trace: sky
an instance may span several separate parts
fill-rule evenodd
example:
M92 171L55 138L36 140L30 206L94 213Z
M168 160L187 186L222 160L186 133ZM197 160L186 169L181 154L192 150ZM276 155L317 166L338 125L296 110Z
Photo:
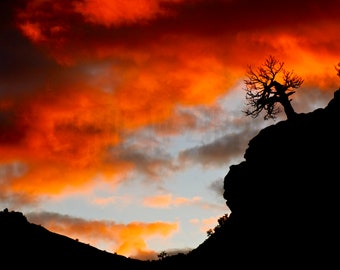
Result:
M202 243L207 237L207 231L215 227L219 218L230 212L223 197L223 180L231 165L241 162L249 141L263 128L286 119L283 112L274 120L254 119L244 115L245 103L244 81L247 68L261 65L268 56L272 55L284 62L284 67L302 77L304 82L292 97L292 105L297 113L306 113L327 105L340 83L335 67L340 61L340 0L308 1L183 0L0 0L0 207L22 212L30 222L41 225L53 232L59 233L106 251L144 260L155 259L160 252L174 253L186 252Z

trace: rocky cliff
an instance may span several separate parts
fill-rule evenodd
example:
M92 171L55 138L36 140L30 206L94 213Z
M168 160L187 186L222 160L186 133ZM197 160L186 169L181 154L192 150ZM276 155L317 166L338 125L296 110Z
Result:
M207 241L218 243L219 249L200 247L208 252L210 250L220 258L224 256L226 262L235 265L240 265L244 264L275 269L282 266L291 267L295 266L310 267L332 265L338 264L339 223L338 219L340 202L340 197L338 183L340 176L340 89L334 92L334 97L325 108L321 108L307 114L298 114L295 119L282 121L263 129L250 141L242 162L236 165L232 165L224 180L224 197L228 206L231 210L231 214L221 230L217 231L212 240Z

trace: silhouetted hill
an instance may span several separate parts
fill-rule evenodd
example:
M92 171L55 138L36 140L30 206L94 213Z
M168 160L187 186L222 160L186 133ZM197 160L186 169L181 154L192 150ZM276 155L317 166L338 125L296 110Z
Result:
M109 253L59 234L51 232L41 226L34 224L28 222L26 218L21 212L9 211L6 209L0 213L0 245L1 249L0 256L1 260L0 265L0 269L20 269L24 268L31 269L69 269L72 267L76 269L92 267L95 269L103 269L109 267L113 269L142 269L141 264L146 264L146 262L141 262L137 260L129 259L123 256Z
M244 155L244 161L237 165L232 165L224 180L224 197L231 213L224 225L213 235L193 251L192 255L219 260L224 257L227 264L238 269L242 266L250 266L270 269L300 267L305 269L319 266L319 269L335 269L338 264L339 250L339 204L340 197L338 183L340 176L340 89L334 93L334 97L325 108L321 108L309 113L297 115L296 119L283 121L267 127L262 130L249 142L249 146Z
M334 93L334 97L325 108L321 108L309 113L298 114L295 119L282 121L263 129L249 143L244 155L244 161L236 165L232 165L224 180L224 197L231 213L206 241L186 255L182 254L167 257L159 261L139 261L108 253L58 234L50 232L40 226L29 223L20 212L0 212L1 259L3 264L7 257L12 268L22 266L43 269L51 265L59 267L77 266L78 268L92 266L98 269L112 267L112 269L173 269L177 267L201 268L207 265L217 265L225 269L237 269L258 268L266 269L297 268L338 269L339 222L338 218L340 198L338 184L340 177L340 89Z

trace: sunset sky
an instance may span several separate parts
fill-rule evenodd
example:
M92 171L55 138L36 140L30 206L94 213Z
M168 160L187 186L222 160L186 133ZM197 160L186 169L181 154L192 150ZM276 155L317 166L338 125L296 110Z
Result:
M0 207L22 212L30 222L41 225L50 230L110 252L141 259L156 259L160 252L184 252L198 246L207 238L207 231L217 226L217 219L230 211L223 197L223 179L231 165L241 162L248 143L262 128L286 119L283 113L275 120L252 119L243 113L245 102L244 80L247 66L260 66L269 55L277 56L287 70L292 70L305 80L293 97L292 105L297 113L306 113L327 105L340 83L335 67L340 61L340 0L309 1L191 0L0 0Z

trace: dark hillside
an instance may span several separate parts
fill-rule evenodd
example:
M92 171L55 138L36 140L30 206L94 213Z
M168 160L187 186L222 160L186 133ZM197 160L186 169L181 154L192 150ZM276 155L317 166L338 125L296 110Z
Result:
M141 269L141 264L146 264L146 262L142 262L130 259L103 251L91 246L77 241L62 235L51 232L41 226L34 224L28 222L26 218L21 212L9 211L6 209L0 213L0 259L1 257L0 269L69 269L72 267L75 269L93 267L93 269L104 269L104 267L112 267L112 269Z

